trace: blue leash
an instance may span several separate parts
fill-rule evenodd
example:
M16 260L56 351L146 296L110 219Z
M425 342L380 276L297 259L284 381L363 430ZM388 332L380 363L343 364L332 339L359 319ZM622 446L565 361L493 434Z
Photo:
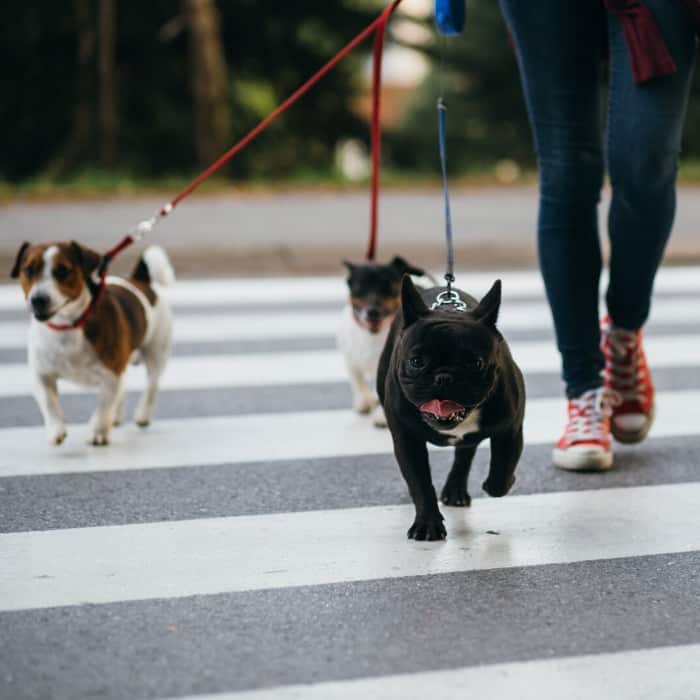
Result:
M447 108L444 98L440 96L437 103L439 151L443 184L445 224L446 254L446 272L444 278L446 282L446 291L439 293L432 309L448 307L457 311L466 311L467 307L457 292L451 288L455 281L454 270L454 244L450 201L449 184L447 171L446 124ZM438 31L444 36L454 36L460 34L464 28L466 13L466 0L435 0L435 19Z
M455 36L461 34L465 26L466 14L466 4L465 0L435 0L435 21L439 32L445 36Z
M447 172L446 137L446 113L447 109L444 99L440 97L437 104L438 114L438 126L439 148L443 183L445 218L446 257L446 272L444 278L446 282L446 290L438 294L435 302L431 308L435 309L447 307L451 310L463 312L467 310L467 306L457 291L453 290L452 286L455 281L454 272L454 249L448 177Z
M446 114L447 108L443 98L439 97L437 105L438 115L438 127L439 149L443 184L445 219L445 230L447 254L445 279L447 283L448 291L451 291L451 285L455 282L454 271L454 249L449 188L447 169L446 138Z

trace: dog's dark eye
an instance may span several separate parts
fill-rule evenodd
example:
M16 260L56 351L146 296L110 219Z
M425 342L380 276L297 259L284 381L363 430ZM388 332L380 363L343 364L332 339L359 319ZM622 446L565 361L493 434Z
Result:
M58 265L53 272L55 278L60 281L65 279L69 276L71 272L69 268L63 265Z
M420 356L415 356L409 359L409 365L414 369L420 369L424 368L426 363L424 358Z
M24 267L24 272L25 276L27 279L31 279L34 275L34 269L32 265L31 265Z
M480 371L482 371L485 369L486 365L485 361L481 358L478 358L475 364L476 368Z

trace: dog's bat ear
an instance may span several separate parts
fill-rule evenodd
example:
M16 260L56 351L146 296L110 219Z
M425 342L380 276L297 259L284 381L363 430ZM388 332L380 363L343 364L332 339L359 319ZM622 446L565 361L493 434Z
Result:
M496 325L498 318L501 303L502 291L501 279L495 281L489 292L482 298L478 306L472 311L472 315L483 323L492 327Z
M426 271L421 268L415 267L399 256L395 256L389 264L396 269L402 277L405 274L419 276L424 276Z
M83 246L74 241L70 241L70 250L72 258L81 269L86 279L91 279L92 275L96 271L102 260L102 256L93 250Z
M401 296L404 327L408 327L429 313L428 309L408 274L405 274L402 279Z
M15 279L18 278L21 270L22 264L24 260L25 254L30 245L30 242L24 242L19 249L11 272L11 278Z

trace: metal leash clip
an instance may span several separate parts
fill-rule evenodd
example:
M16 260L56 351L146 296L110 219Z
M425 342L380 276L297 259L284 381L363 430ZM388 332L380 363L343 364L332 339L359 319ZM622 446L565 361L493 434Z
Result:
M467 305L461 298L458 292L451 288L455 280L454 275L448 272L445 276L446 284L446 290L438 294L435 301L431 307L431 311L447 307L454 311L463 312L469 311Z
M435 302L431 305L431 310L445 309L447 307L452 310L460 312L464 312L468 311L467 304L464 302L456 291L449 289L438 294Z
M130 232L129 232L135 241L139 241L152 232L156 225L172 211L172 204L166 204L160 209L150 218L142 221L132 228Z

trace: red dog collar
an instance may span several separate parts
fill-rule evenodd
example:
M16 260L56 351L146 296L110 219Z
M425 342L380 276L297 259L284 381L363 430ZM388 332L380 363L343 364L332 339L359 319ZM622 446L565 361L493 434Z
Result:
M78 319L70 323L64 324L56 324L49 321L45 325L52 330L61 332L75 330L83 327L96 308L97 303L105 286L105 278L102 276L100 284L95 292L91 301L88 306Z

